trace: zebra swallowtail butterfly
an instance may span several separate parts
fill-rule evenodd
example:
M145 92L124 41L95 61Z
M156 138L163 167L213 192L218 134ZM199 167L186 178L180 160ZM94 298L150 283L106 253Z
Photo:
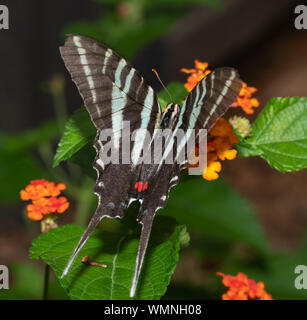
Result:
M170 188L178 184L180 170L187 167L187 162L171 164L165 164L165 158L169 152L168 145L164 148L160 164L153 164L136 163L126 164L111 164L105 165L100 157L104 144L100 136L103 129L111 127L114 132L114 144L122 152L121 133L123 120L130 121L131 132L136 129L145 129L152 134L158 128L170 128L174 135L179 128L185 132L189 129L210 129L219 117L221 117L236 99L242 87L242 83L236 70L229 68L218 68L212 72L200 82L187 97L181 107L174 103L169 103L162 113L156 94L139 73L118 54L105 45L93 39L80 35L69 35L64 45L60 49L63 60L84 101L86 107L97 130L97 134L94 143L97 153L93 166L97 172L97 179L94 191L98 196L99 200L98 206L70 259L62 275L66 276L75 258L89 237L103 217L122 218L131 202L138 199L141 204L137 221L142 224L142 228L136 261L135 271L129 296L134 296L150 234L153 220L157 210L165 206L169 195ZM134 141L130 147L131 155L136 161L141 155L145 141L144 134L137 131ZM183 147L179 145L177 151Z

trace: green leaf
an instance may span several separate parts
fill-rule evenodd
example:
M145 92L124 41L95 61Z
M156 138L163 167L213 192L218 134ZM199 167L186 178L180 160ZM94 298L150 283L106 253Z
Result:
M70 271L67 276L59 280L71 299L129 299L129 292L133 277L139 237L139 227L133 230L126 229L124 232L118 233L96 230L87 242L74 262ZM179 257L180 242L183 227L176 224L175 220L168 217L159 217L155 219L136 294L136 299L159 299L165 292ZM67 225L59 227L41 235L33 241L30 251L33 259L42 259L51 266L59 278L70 256L85 229L74 225ZM95 267L82 264L80 260L85 255L89 256L90 260L107 265L107 268Z
M252 208L249 203L220 179L216 181L205 182L201 177L197 177L190 180L180 182L176 187L172 189L166 208L160 212L164 215L175 217L179 223L187 225L189 230L197 230L208 236L231 241L241 242L251 246L262 252L267 252L268 246L261 227Z
M171 95L174 101L175 102L184 98L188 95L188 93L184 87L185 86L181 83L177 82L171 82L167 87L167 88ZM161 90L158 94L158 96L159 102L163 110L165 108L167 104L171 102L170 99L170 98L165 90Z
M96 151L94 147L93 148L92 143L88 143L90 144L87 144L80 150L73 155L72 156L69 160L74 163L80 166L82 172L94 180L96 180L97 176L97 172L96 171L93 167L93 163L96 155Z
M94 126L91 121L90 117L84 106L76 111L74 115L68 120L65 126L64 134L59 143L54 160L53 166L56 167L60 162L69 158L83 147L88 143L92 143L96 134L96 130Z
M238 145L239 151L241 156L253 156L258 155L267 161L270 166L282 172L288 172L297 171L307 167L307 98L293 97L289 98L272 98L265 107L253 125L250 137L246 139Z

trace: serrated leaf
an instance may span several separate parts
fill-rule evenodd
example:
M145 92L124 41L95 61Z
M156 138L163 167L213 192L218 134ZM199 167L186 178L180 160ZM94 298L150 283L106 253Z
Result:
M282 172L290 172L300 170L307 167L307 98L298 97L286 98L272 98L265 107L253 125L251 135L245 140L240 154L244 156L258 155L264 159L274 168Z
M62 161L70 158L74 154L87 144L90 143L92 144L96 134L96 130L94 126L91 121L90 117L86 109L83 107L76 111L72 117L68 120L65 126L64 133L59 143L54 160L53 165L55 167Z
M94 180L96 180L97 176L97 172L96 171L93 167L93 163L96 155L96 151L93 146L92 143L88 143L90 144L87 144L80 150L74 154L72 156L69 160L74 163L80 166L82 172Z
M96 230L87 242L74 262L70 271L67 276L59 280L71 299L129 299L129 292L133 277L139 237L139 232L128 230L121 233L114 233ZM157 216L154 222L151 236L136 294L136 299L159 299L165 292L179 257L180 241L183 227L176 224L175 220L168 217L161 217ZM66 225L54 229L47 233L43 234L33 241L30 251L33 259L42 259L51 266L59 278L73 250L85 229L74 225ZM82 264L81 260L84 255L90 256L91 260L107 265L107 268L95 267Z

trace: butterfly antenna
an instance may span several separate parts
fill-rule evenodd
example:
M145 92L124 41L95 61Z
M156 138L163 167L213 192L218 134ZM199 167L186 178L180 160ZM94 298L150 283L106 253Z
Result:
M162 86L165 90L169 96L171 101L174 103L174 101L170 93L166 87L161 80L159 76L157 71L154 69L152 69L152 70L155 74Z

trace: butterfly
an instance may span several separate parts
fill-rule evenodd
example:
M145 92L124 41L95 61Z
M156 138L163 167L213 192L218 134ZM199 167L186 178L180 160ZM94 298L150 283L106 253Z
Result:
M97 172L97 178L94 190L99 200L97 208L63 272L62 277L67 274L75 258L102 218L106 217L115 218L122 218L131 202L137 200L141 203L137 219L142 226L137 255L135 269L130 291L131 298L135 295L137 284L151 231L153 221L156 211L166 205L170 190L174 186L178 184L180 171L189 165L186 159L169 164L165 162L170 152L178 161L178 154L185 146L185 139L163 145L162 155L158 162L146 164L139 160L148 150L148 142L142 129L154 135L158 129L169 129L173 136L180 130L187 136L189 129L210 129L214 124L227 110L236 99L242 87L242 83L236 70L232 68L220 68L216 69L199 82L186 98L182 106L175 103L169 103L162 112L158 99L154 91L145 81L138 71L134 68L121 56L104 44L86 36L76 34L68 36L64 45L59 49L65 64L83 99L92 121L98 131L93 145L97 152L93 166ZM131 163L106 164L102 156L106 143L102 137L105 128L112 129L114 139L111 142L121 158L127 146L122 143L122 131L124 121L129 121L131 130L136 133L128 151L131 155ZM176 143L176 148L171 148Z

